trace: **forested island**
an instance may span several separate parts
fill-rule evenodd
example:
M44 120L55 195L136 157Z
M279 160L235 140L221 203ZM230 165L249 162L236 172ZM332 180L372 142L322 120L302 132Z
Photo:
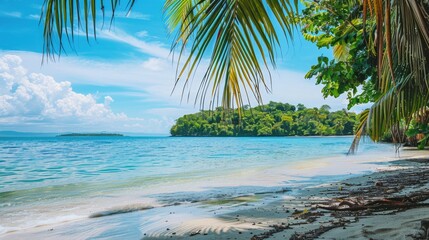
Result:
M122 137L125 135L114 133L71 133L69 134L61 134L56 137Z
M171 136L321 136L344 135L352 135L358 122L358 118L357 114L346 110L335 111L331 112L329 105L324 105L319 108L306 108L302 103L295 106L287 103L271 102L268 104L251 108L245 106L241 118L241 120L237 110L226 111L219 107L212 111L203 111L193 114L185 115L179 118L170 130Z

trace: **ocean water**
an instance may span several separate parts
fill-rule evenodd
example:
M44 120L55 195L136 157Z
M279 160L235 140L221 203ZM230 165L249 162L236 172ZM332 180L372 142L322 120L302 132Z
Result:
M353 137L321 137L207 138L139 137L43 137L40 138L0 138L0 234L45 225L108 213L113 209L125 206L139 209L183 202L189 202L267 191L273 191L295 184L303 183L317 177L322 180L328 170L335 169L335 159L340 159L346 168L338 169L337 175L344 171L356 173L369 170L364 167L352 170L347 169L347 160L356 164L360 162L345 157ZM393 155L393 148L389 145L383 144L363 143L359 150L365 155Z

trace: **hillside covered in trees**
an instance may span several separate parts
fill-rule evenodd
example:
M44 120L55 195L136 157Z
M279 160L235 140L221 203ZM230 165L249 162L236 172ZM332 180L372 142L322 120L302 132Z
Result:
M269 102L269 104L253 108L245 107L241 120L237 110L227 112L220 107L213 111L202 111L198 113L186 115L177 119L176 123L170 130L172 136L319 136L342 135L350 135L354 134L354 129L358 121L358 116L354 113L343 110L331 112L329 105L324 105L319 108L307 108L300 103L296 106L286 103Z

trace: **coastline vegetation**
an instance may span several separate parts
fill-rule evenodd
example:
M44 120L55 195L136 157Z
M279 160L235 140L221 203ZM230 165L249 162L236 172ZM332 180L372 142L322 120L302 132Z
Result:
M353 135L358 122L358 117L356 113L345 110L335 111L331 112L329 105L324 105L319 108L307 108L300 103L296 106L286 103L271 102L268 104L259 106L252 108L246 106L242 112L241 119L238 110L224 110L221 106L213 111L200 111L199 113L191 114L180 117L172 127L170 132L172 136L322 136L345 135Z

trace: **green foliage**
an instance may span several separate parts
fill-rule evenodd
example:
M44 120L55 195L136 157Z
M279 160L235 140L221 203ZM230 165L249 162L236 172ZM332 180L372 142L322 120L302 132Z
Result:
M406 132L406 136L408 137L409 141L409 145L413 146L417 146L421 151L426 146L429 140L429 131L428 118L423 118L423 122L421 117L419 118L418 116L410 122L408 130Z
M367 134L375 141L390 139L397 144L406 141L398 127L402 126L405 130L414 114L427 106L429 99L428 91L429 87L427 74L429 49L429 22L423 18L429 11L429 2L415 1L409 5L407 1L399 1L367 0L361 1L353 0L345 1L321 0L319 1L304 1L305 7L300 18L302 25L302 33L306 39L315 43L320 48L333 48L334 58L330 59L325 56L320 56L316 64L312 66L306 77L316 79L316 83L324 86L322 92L325 97L330 96L337 97L343 94L347 94L350 108L356 105L366 103L373 103L370 109L363 114L357 132L356 138L349 152L356 150L361 134ZM420 143L425 144L424 138Z
M302 12L301 20L303 36L308 40L315 43L320 48L333 48L334 54L333 60L323 55L317 58L317 63L313 65L306 75L306 79L315 77L316 83L324 86L322 92L324 97L332 96L337 98L342 94L346 93L349 101L348 109L356 105L375 101L380 94L375 87L377 72L375 67L376 63L376 57L374 53L368 50L364 37L363 27L364 27L361 15L362 9L349 1L321 0L323 1L305 1L306 8ZM366 25L367 32L374 29L374 24L368 21ZM360 86L362 91L357 91Z
M198 113L186 115L178 119L170 131L172 136L297 136L319 136L342 135L352 135L358 121L357 114L343 110L330 112L330 108L327 104L319 108L306 108L303 104L298 104L298 107L285 103L270 102L269 104L244 110L240 118L237 110L225 110L218 108L213 111L202 111Z

